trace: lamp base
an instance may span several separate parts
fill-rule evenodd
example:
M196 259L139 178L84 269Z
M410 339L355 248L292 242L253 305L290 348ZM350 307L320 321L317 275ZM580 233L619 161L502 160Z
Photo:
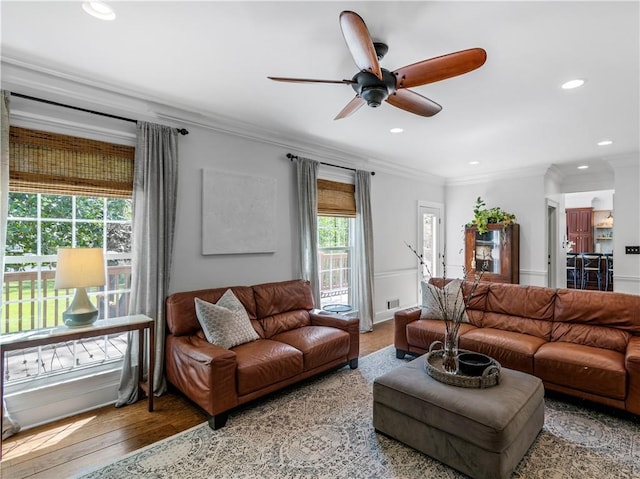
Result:
M73 301L67 310L62 315L64 323L67 327L77 327L88 326L94 323L98 319L99 312L89 300L85 288L79 287L76 291Z
M75 313L69 313L65 312L62 314L65 326L70 328L77 327L88 326L92 324L97 320L98 316L98 311L96 310L95 312Z

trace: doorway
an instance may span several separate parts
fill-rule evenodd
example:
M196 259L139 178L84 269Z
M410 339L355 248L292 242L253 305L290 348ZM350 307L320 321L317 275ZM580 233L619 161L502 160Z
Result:
M553 288L557 287L557 267L558 245L558 204L550 200L547 200L547 210L546 214L547 218L547 246L546 250L547 256L547 286Z
M442 276L443 272L444 250L444 227L442 219L444 210L444 204L419 201L418 206L418 244L417 251L422 257L425 264L421 273L421 277L427 277L431 276L436 277Z

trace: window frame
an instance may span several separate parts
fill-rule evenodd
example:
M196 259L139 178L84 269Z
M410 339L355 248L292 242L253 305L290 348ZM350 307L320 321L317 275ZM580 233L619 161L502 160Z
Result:
M351 306L352 310L356 310L356 302L354 282L354 267L353 269L355 250L355 218L349 216L325 214L317 214L318 232L318 243L317 247L318 253L318 269L320 296L320 310L329 304L335 304L335 302L328 301L323 301L323 283L322 278L323 272L329 272L332 278L333 267L326 270L322 269L322 255L328 253L339 251L346 251L347 255L347 267L339 269L347 271L348 281L347 294L346 292L347 302L340 301L339 304L347 304ZM322 247L320 243L320 217L337 218L342 218L346 220L348 226L347 245L343 246L334 246ZM338 295L342 298L345 295Z

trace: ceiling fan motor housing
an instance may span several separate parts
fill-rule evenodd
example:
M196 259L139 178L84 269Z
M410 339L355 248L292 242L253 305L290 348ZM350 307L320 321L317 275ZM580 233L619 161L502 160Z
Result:
M364 71L356 74L353 79L356 83L352 84L352 87L359 96L366 101L368 106L373 107L377 107L392 94L396 91L396 78L392 73L385 69L381 69L383 77L381 81L377 76L372 73Z

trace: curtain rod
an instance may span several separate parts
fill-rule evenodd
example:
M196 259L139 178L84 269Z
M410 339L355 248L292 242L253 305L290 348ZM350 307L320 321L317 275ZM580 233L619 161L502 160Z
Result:
M348 167L322 162L319 163L326 166L327 166L344 169L352 171L358 171L354 168ZM286 157L290 159L292 161L295 159L299 159L299 157L290 153L287 153ZM376 174L373 170L372 172L370 172L372 176Z
M11 92L11 96L14 96L30 100L71 109L84 112L115 119L130 122L137 123L137 120L123 117L106 113L83 108L65 104L49 100L38 98L31 96L13 92ZM177 132L182 135L186 135L190 132L183 128L176 128Z

